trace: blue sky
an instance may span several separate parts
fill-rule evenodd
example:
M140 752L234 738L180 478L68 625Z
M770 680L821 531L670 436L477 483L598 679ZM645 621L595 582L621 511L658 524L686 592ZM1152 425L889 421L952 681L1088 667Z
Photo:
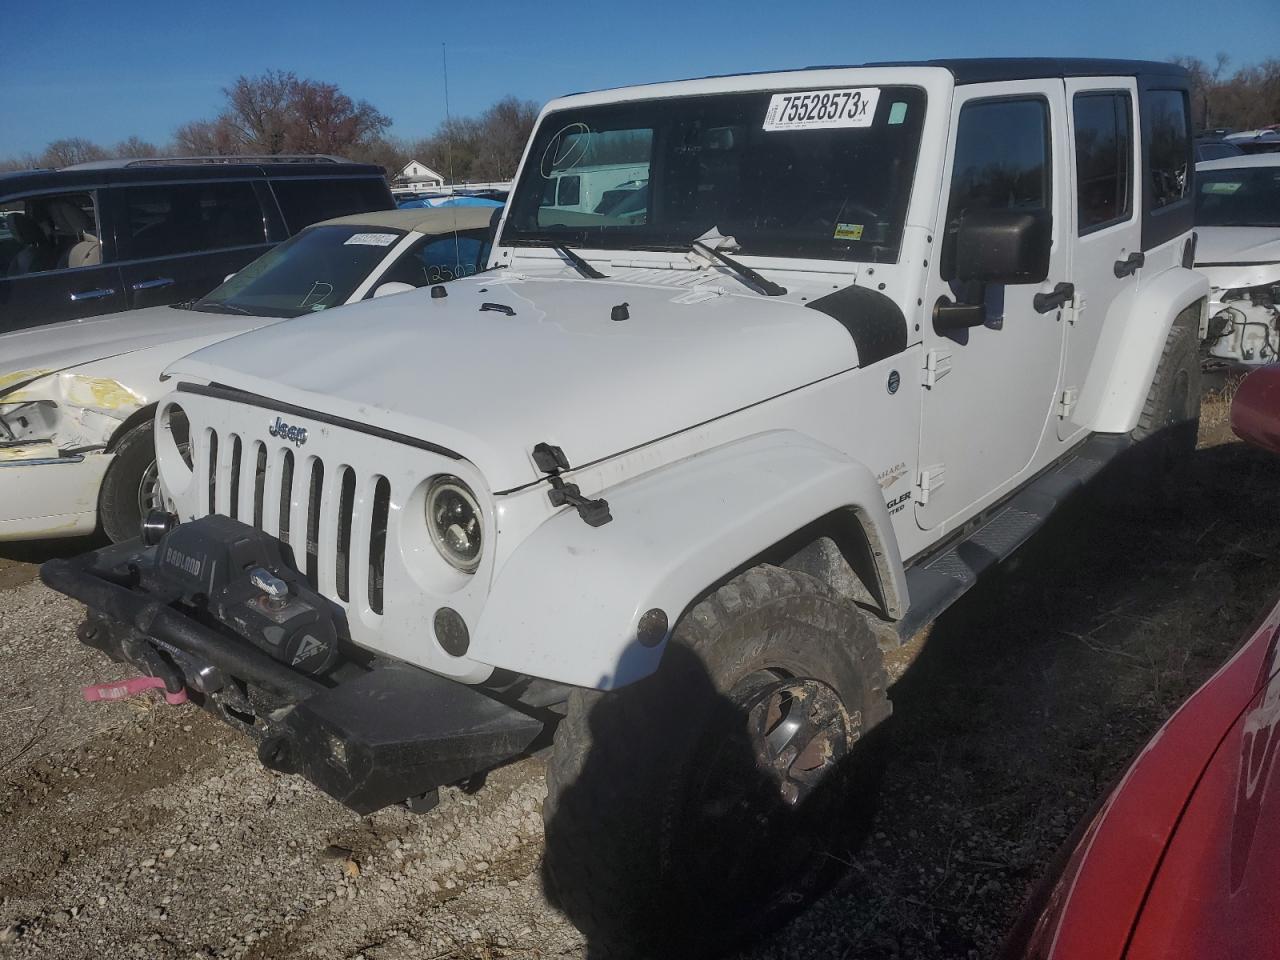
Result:
M0 156L39 150L51 139L78 135L109 144L133 134L163 144L181 122L215 115L222 104L221 90L237 76L277 68L337 84L353 97L367 99L394 120L393 134L412 137L429 133L444 116L440 43L447 40L453 114L475 113L508 92L540 102L565 92L700 75L885 59L1031 55L1165 58L1182 52L1209 60L1221 49L1239 66L1276 55L1280 10L1278 0L1118 0L1071 2L865 2L713 0L598 0L440 4L416 0L377 4L347 0L174 2L154 0L41 0L35 3L3 2L6 41L0 54Z

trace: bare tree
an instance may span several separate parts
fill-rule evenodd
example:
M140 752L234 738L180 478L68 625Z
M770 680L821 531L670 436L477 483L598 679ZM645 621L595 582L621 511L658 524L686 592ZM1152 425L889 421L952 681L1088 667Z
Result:
M134 135L116 144L110 151L113 156L121 158L146 158L159 156L163 152L157 146Z
M58 168L84 162L106 159L109 154L102 147L84 138L75 137L56 140L48 144L40 159L40 166Z

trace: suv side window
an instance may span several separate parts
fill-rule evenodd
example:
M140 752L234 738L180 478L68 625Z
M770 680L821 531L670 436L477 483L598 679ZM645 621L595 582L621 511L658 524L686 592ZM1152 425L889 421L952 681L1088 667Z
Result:
M124 225L127 255L131 259L142 259L268 243L262 212L252 184L246 180L192 184L162 184L124 188Z
M1078 208L1078 233L1083 235L1108 225L1129 219L1132 212L1132 119L1131 98L1124 92L1076 94L1073 105Z
M416 242L385 272L378 282L401 282L420 287L470 276L482 270L488 258L490 245L488 231L460 231L455 237L453 233L426 237Z
M1185 93L1179 90L1151 90L1143 96L1143 108L1149 125L1148 162L1152 195L1149 209L1155 209L1182 199L1188 192L1189 123Z
M18 276L55 270L98 265L103 261L96 207L92 194L85 192L31 197L0 203L0 276Z
M970 102L960 108L947 219L947 235L940 264L943 278L950 279L954 253L954 231L966 211L983 209L1048 209L1051 199L1050 120L1048 102L1038 97Z
M270 182L290 233L294 233L314 223L340 216L392 208L387 186L380 178L321 178L275 179Z

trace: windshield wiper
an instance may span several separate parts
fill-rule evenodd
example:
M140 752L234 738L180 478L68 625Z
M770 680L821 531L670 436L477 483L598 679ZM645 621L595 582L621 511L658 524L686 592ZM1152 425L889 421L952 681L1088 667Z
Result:
M607 275L600 272L593 267L583 258L562 242L549 239L536 240L530 239L521 239L516 244L520 246L540 246L550 248L562 256L584 277L590 279L608 279Z
M764 277L756 271L723 253L701 240L692 240L691 249L697 248L726 266L737 275L755 286L767 296L777 296L784 295L788 292L786 288Z
M201 299L192 302L189 308L200 312L225 313L250 316L254 315L252 311L226 301L209 301Z

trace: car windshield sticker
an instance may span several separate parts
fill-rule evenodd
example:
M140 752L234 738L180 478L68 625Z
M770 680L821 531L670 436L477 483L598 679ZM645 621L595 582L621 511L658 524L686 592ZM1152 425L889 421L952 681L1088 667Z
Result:
M763 125L764 131L784 131L804 129L861 128L871 127L880 93L878 87L812 91L801 91L775 94L771 97Z
M907 104L904 102L894 102L891 106L887 121L889 125L897 125L903 123L906 117L907 109Z
M1215 194L1235 194L1244 184L1240 181L1211 181L1204 184L1202 188L1202 193Z
M394 242L397 238L397 234L373 233L359 233L351 236L344 243L344 245L365 245L383 247L388 246Z
M863 224L837 223L835 227L834 238L844 240L861 240L863 232Z

